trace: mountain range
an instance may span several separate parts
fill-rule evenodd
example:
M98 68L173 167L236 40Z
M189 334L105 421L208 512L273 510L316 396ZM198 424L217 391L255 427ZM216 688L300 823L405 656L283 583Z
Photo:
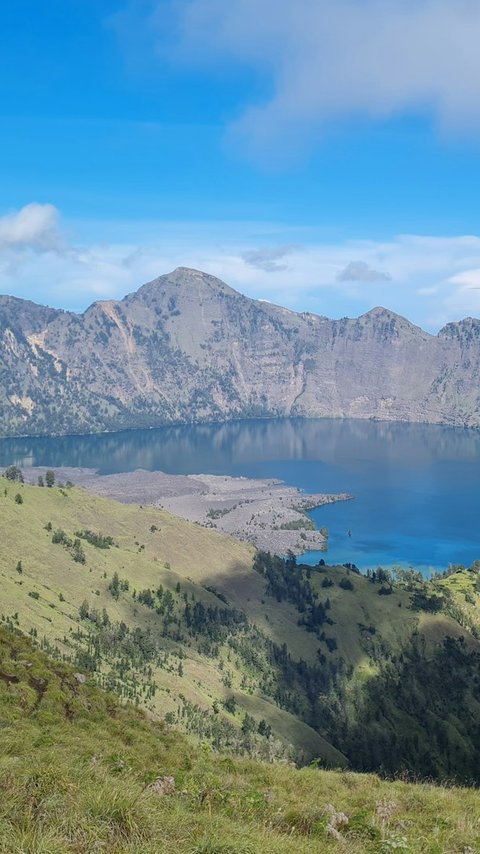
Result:
M144 285L120 301L96 301L81 315L40 305L9 296L0 296L0 435L88 432L251 417L332 417L425 422L472 427L480 426L480 320L470 318L447 325L434 336L389 310L377 307L356 319L333 320L306 312L297 313L267 302L246 298L215 277L193 269L179 268Z

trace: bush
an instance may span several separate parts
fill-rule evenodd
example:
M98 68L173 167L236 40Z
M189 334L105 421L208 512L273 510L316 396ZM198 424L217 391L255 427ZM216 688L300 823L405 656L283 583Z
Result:
M19 504L23 504L23 498L21 494L19 493L18 492L15 496L15 503L21 505Z

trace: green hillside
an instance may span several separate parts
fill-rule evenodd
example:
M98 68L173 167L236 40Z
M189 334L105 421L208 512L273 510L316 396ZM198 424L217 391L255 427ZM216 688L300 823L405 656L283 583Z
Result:
M406 770L422 776L479 781L480 753L480 683L478 566L426 584L411 572L395 582L384 572L367 579L350 567L304 567L260 553L246 545L153 508L133 507L98 498L78 488L40 488L4 479L0 481L2 543L0 548L1 618L11 629L23 631L58 661L65 660L109 690L145 709L151 717L174 726L217 749L272 760L292 759L302 765L316 758L324 766L391 773Z
M289 765L267 764L254 760L218 755L206 748L197 748L167 725L148 720L131 706L125 706L62 663L54 662L23 638L0 627L0 851L6 854L91 854L94 850L114 854L160 854L174 850L180 854L310 854L330 851L361 852L388 852L396 850L434 854L476 852L480 844L480 798L478 790L383 781L377 776L311 769L296 770Z

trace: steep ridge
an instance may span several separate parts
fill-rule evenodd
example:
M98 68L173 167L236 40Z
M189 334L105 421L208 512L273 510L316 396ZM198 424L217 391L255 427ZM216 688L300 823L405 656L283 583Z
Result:
M332 320L308 313L299 314L272 304L244 297L213 276L194 270L180 268L154 280L120 301L97 301L82 315L48 309L8 297L0 297L0 431L3 435L81 432L258 416L347 417L428 422L480 427L480 321L471 319L449 324L435 337L384 308L376 308L356 319Z

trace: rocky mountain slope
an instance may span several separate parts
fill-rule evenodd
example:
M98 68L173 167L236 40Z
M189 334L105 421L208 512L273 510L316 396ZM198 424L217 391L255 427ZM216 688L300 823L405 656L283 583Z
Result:
M307 313L298 314L278 306L244 297L213 276L194 270L180 268L141 287L120 301L97 301L82 315L46 308L11 297L0 297L0 433L4 435L101 431L172 423L261 416L346 417L430 422L464 426L480 426L480 320L470 319L448 325L435 337L386 309L376 308L357 319L333 320Z

